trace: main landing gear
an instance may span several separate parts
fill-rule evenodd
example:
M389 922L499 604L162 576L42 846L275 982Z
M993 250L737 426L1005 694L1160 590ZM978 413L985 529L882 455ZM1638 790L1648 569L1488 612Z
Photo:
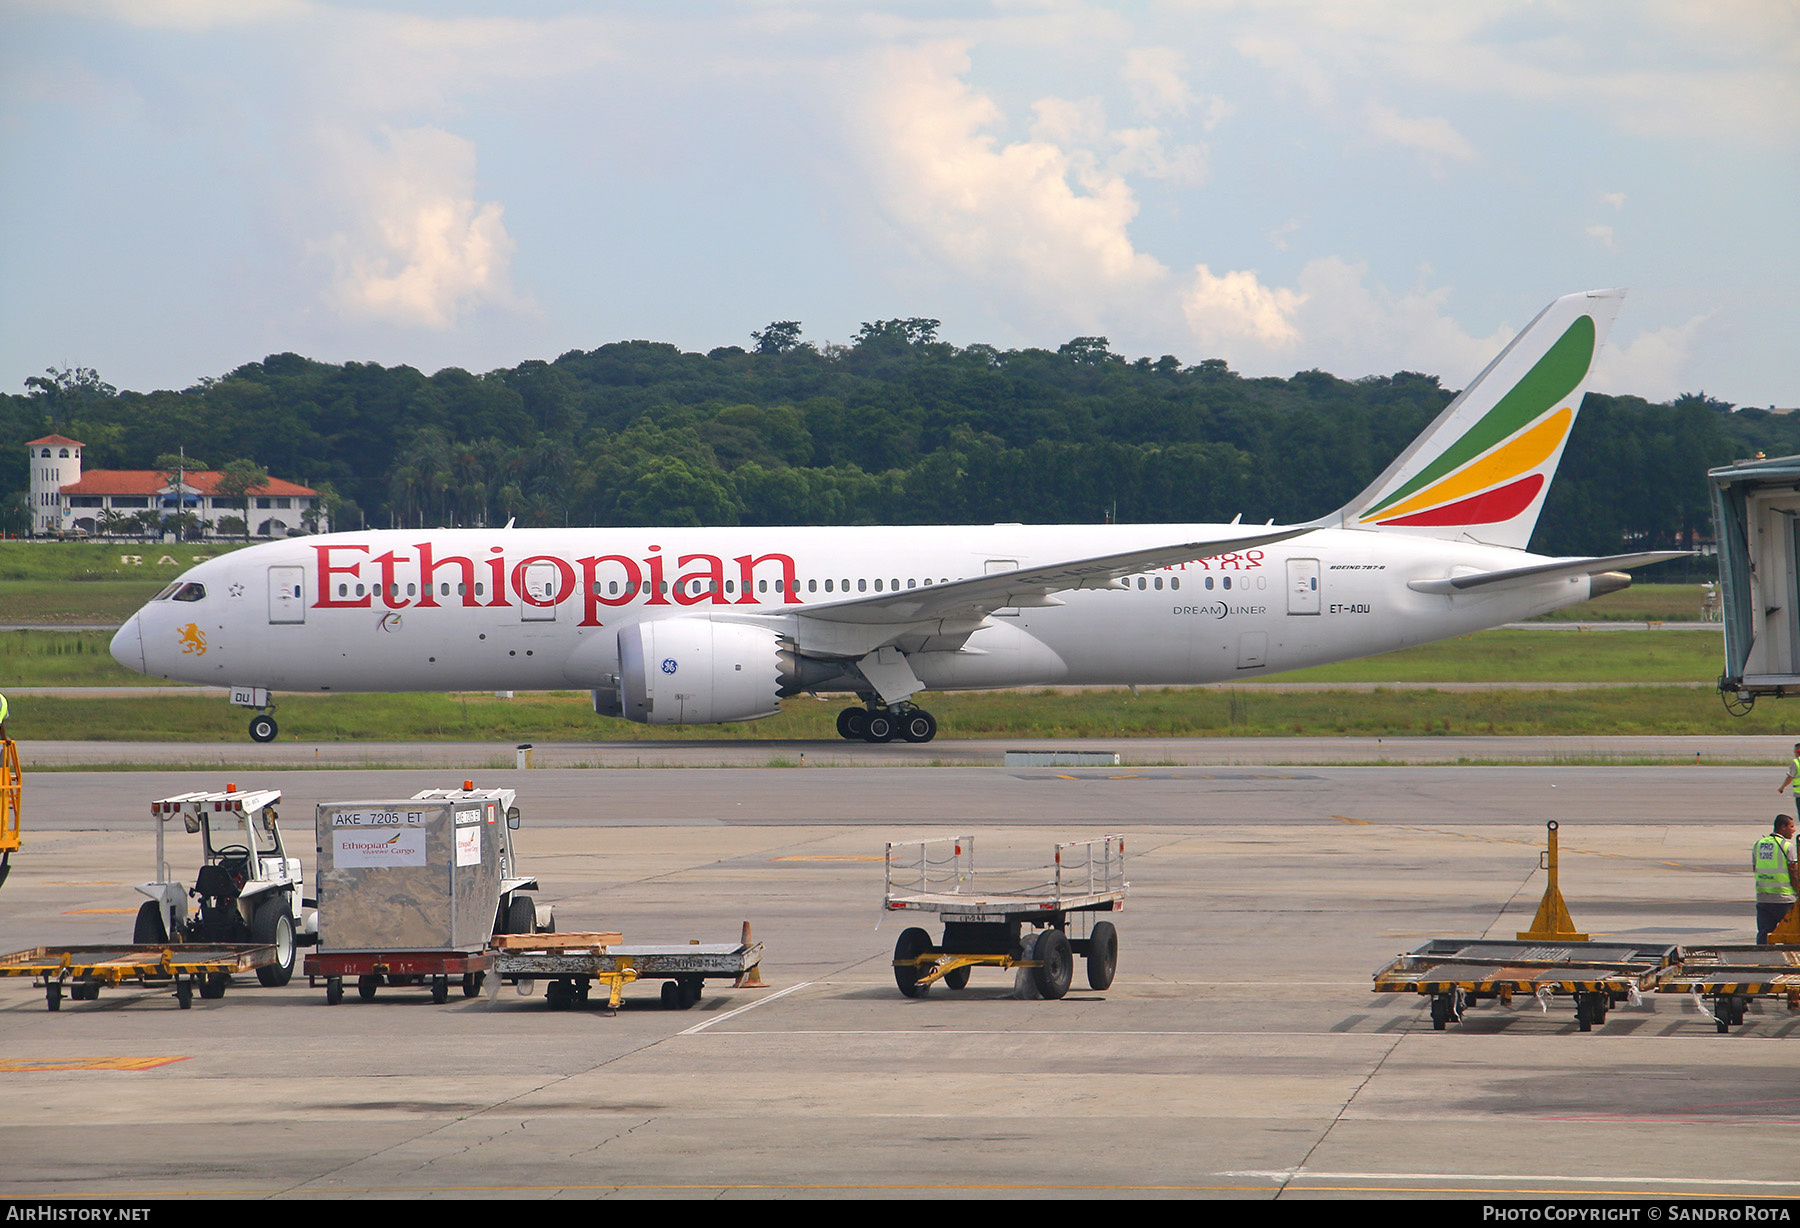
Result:
M850 707L841 711L836 722L839 736L847 740L861 740L873 743L886 743L898 738L911 743L925 743L933 740L937 731L937 722L929 712L906 703L898 712L882 708L866 708Z
M268 743L275 740L278 730L277 724L272 714L267 712L261 712L251 718L249 725L249 736L258 743Z

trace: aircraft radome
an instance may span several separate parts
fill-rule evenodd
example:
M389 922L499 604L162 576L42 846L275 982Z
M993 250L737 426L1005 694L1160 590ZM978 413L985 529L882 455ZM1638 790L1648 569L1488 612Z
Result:
M1542 614L1630 584L1620 569L1675 556L1671 552L1556 559L1525 551L1622 291L1563 296L1545 309L1358 498L1325 519L1294 525L1020 525L868 527L383 530L332 534L253 546L199 564L145 605L112 639L112 655L131 669L162 678L231 687L233 702L256 708L251 737L275 737L268 693L591 689L596 712L656 725L746 721L774 714L783 695L844 691L860 701L839 714L845 739L930 741L937 722L912 700L921 691L1068 684L1190 684L1249 678L1402 648Z

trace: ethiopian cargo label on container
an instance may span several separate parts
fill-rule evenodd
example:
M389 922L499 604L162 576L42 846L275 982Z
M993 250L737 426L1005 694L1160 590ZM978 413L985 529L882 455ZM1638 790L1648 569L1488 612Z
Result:
M455 864L459 867L481 864L481 826L465 826L456 828L455 843Z
M387 866L426 866L426 832L418 827L366 832L347 829L335 830L334 865L338 868L367 868Z

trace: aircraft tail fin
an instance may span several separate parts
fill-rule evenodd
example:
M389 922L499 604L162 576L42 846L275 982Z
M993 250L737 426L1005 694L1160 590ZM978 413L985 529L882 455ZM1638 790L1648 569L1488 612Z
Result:
M1526 549L1581 403L1590 372L1623 298L1623 290L1599 290L1565 296L1548 305L1367 489L1320 525L1399 532Z

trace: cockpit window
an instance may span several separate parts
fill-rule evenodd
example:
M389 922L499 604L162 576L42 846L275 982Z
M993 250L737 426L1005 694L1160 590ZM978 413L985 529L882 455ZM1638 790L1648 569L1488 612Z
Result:
M206 595L205 586L199 583L190 582L182 585L174 594L172 599L178 602L195 602L203 600Z
M152 600L159 601L167 599L181 586L179 581L168 585L155 596Z

